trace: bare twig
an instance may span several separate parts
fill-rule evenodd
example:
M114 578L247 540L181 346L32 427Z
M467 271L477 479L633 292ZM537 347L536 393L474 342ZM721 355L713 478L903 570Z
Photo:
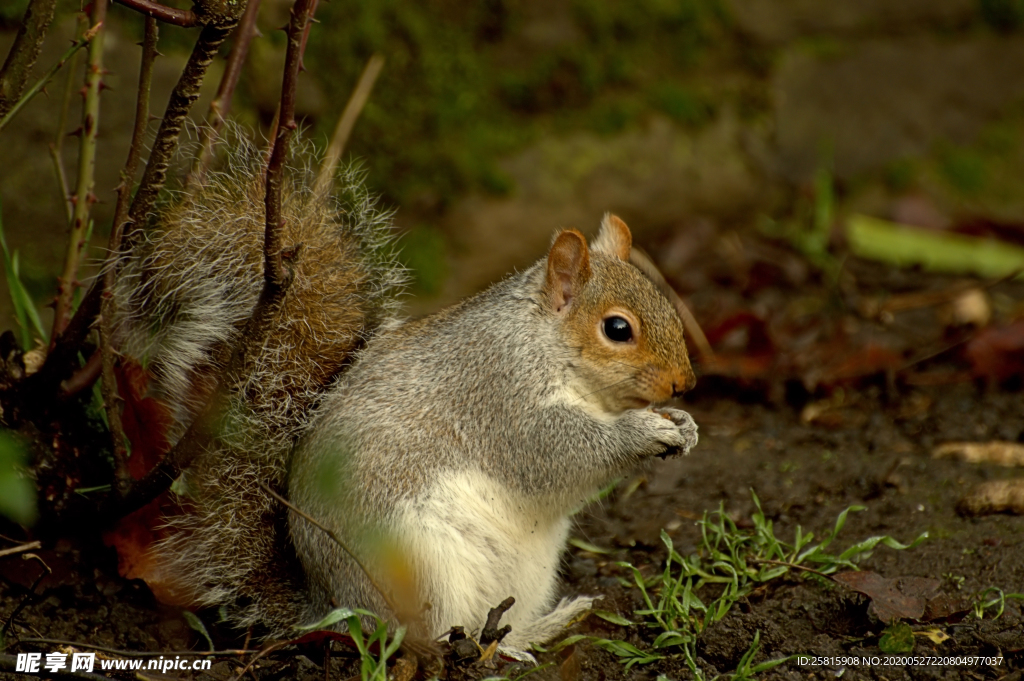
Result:
M295 640L278 641L270 645L257 652L253 657L235 676L231 677L232 681L238 681L243 678L248 671L261 659L271 654L276 651L295 644Z
M0 550L0 557L3 557L41 548L41 542L37 541L33 541L22 545Z
M97 23L90 29L66 51L54 66L38 81L18 98L0 118L0 131L6 126L34 96L38 95L63 67L72 56L79 50L92 42L99 32L100 27Z
M183 27L194 27L200 25L200 18L196 13L190 10L182 10L165 6L151 0L114 0L120 4L135 10L149 17L171 24Z
M278 137L278 133L281 119L281 102L279 102L272 121L268 138L270 143L266 151L264 166L269 165L271 156ZM299 48L299 70L304 71L303 58L311 25L307 25L306 29L304 30ZM318 5L319 0L312 0L310 7L310 17L312 18Z
M105 292L101 303L100 328L103 379L102 390L112 439L115 465L115 488L119 496L123 496L131 485L132 478L128 470L128 450L120 414L120 398L117 392L114 371L115 358L112 343L112 323L117 311L115 298L112 294L120 256L122 236L128 217L129 200L145 139L149 121L149 104L153 65L157 52L158 30L157 19L146 17L145 30L136 105L136 114L131 144L125 166L122 171L113 223L108 246L109 259L103 272L103 284Z
M96 200L94 192L94 177L100 106L100 95L103 72L103 52L104 34L103 25L106 19L107 0L94 0L90 19L95 33L90 43L80 141L78 176L75 194L73 217L63 270L59 279L51 341L51 345L64 329L70 318L73 292L76 287L80 256L85 248L89 229L91 206Z
M374 54L366 64L358 82L349 99L332 135L317 182L317 186L320 190L328 187L333 179L337 166L348 139L358 117L366 103L384 63L384 58L378 54Z
M34 560L39 563L43 568L43 572L40 573L28 590L28 594L21 600L8 617L0 631L0 636L7 638L9 632L16 618L31 600L37 597L36 589L39 585L48 575L52 574L52 570L41 557L33 553L25 553L21 556L23 560Z
M266 221L264 249L264 288L247 326L248 333L266 327L283 298L285 290L290 282L291 273L285 269L282 254L281 234L284 222L281 212L281 196L284 174L284 162L288 155L291 138L297 126L294 116L296 87L307 27L317 0L296 0L291 10L280 106L280 119L266 175L265 217Z
M21 96L40 51L54 14L56 4L56 0L31 0L25 12L21 26L0 72L0 120L4 117Z
M202 130L201 150L192 172L187 179L186 186L191 187L198 183L201 184L213 156L213 148L230 110L232 98L246 58L251 40L258 32L256 21L262 0L249 0L236 32L233 46L216 95L210 106L205 125Z
M308 10L308 14L310 19L303 30L298 55L300 71L305 71L304 60L304 56L309 35L312 25L315 21L315 14L320 0L311 0Z
M499 624L502 617L515 603L515 598L510 596L503 601L497 606L489 610L485 625L481 631L479 641L482 646L499 642L513 629L509 624L499 628Z
M92 386L99 378L102 372L102 352L96 349L83 366L64 381L61 382L60 389L60 396L63 398L71 397Z
M333 541L348 554L364 574L373 587L380 594L391 611L397 613L396 605L391 597L378 583L363 563L337 534L308 514L298 508L271 488L265 482L257 481L263 491L294 513L322 531Z

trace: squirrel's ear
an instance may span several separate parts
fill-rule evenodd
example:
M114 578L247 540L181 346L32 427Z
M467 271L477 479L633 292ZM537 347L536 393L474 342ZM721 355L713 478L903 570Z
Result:
M602 221L600 232L591 246L594 250L614 256L624 261L629 261L632 242L632 237L629 228L621 219L607 212Z
M554 311L560 313L566 310L570 306L582 287L590 277L589 253L585 238L577 230L566 230L559 233L550 249L547 259L546 281L544 287Z

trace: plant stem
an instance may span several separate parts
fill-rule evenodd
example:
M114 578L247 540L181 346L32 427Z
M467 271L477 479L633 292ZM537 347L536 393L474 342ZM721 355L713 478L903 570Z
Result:
M158 30L157 20L147 16L145 22L145 30L136 105L136 114L131 144L125 166L122 171L114 217L108 248L109 258L103 273L104 295L101 303L100 330L102 361L102 389L113 445L115 465L115 488L119 496L124 496L130 487L132 479L127 466L128 452L126 439L121 419L120 398L117 392L114 370L115 359L112 344L112 324L117 312L116 300L112 294L121 250L122 235L128 219L129 200L145 139L149 121L149 105L153 65L157 52Z
M752 558L748 561L757 564L763 564L772 565L790 568L796 570L803 571L815 574L825 578L831 578L825 573L799 564L788 562L769 559L764 559Z
M330 185L342 153L357 119L367 101L384 63L384 58L378 54L374 54L366 64L358 82L349 99L332 135L317 181L317 187L322 190Z
M25 12L21 26L0 72L0 119L4 118L12 107L14 102L20 98L39 54L53 17L57 0L31 0Z
M86 76L85 100L80 141L78 177L75 195L73 218L63 272L58 282L53 329L51 336L51 347L70 319L73 293L76 286L80 256L85 247L89 228L91 207L96 199L93 191L96 153L96 142L99 123L100 98L103 70L104 23L106 19L107 0L93 0L91 18L94 34L89 46L89 58Z

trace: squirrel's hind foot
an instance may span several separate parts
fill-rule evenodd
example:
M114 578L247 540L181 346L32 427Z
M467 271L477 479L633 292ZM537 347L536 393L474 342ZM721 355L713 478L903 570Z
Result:
M535 663L532 656L527 651L531 643L543 644L563 633L568 626L581 615L590 610L596 597L576 597L574 598L563 598L552 611L519 630L513 629L502 641L498 651L504 655L525 661L521 656L524 655Z

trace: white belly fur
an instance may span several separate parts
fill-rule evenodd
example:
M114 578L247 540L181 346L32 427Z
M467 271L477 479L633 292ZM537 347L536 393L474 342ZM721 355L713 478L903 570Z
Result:
M485 621L488 611L510 595L517 601L500 622L513 627L510 639L523 644L521 638L534 630L537 623L553 607L560 556L566 541L569 525L568 517L544 517L526 510L527 505L480 472L462 472L441 478L426 494L405 506L400 512L396 538L407 552L424 598L433 606L427 615L434 636L441 635L453 625L464 626L468 632L479 632Z

